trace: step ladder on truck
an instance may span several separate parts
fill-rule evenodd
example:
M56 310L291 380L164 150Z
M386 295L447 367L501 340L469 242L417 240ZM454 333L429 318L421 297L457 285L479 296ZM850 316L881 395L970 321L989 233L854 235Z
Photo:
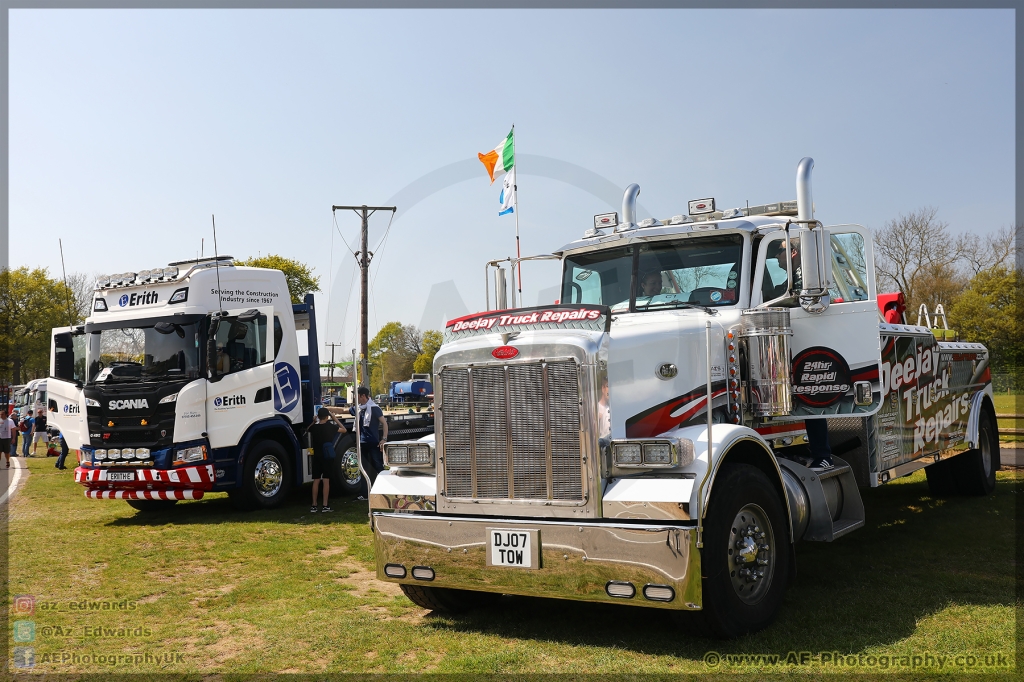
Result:
M507 309L503 268L495 267L495 309L448 322L433 368L437 422L435 435L386 445L387 470L377 478L369 496L378 578L398 583L413 601L426 608L451 611L486 605L501 593L628 604L673 610L688 629L727 638L762 629L774 620L794 570L798 541L834 541L864 525L865 511L859 488L879 486L924 467L935 494L989 494L999 462L987 350L981 345L940 340L926 327L884 321L876 296L870 232L859 225L825 226L814 217L810 188L811 158L798 163L795 201L718 211L712 199L690 200L688 214L636 222L637 184L626 189L621 214L600 214L582 238L552 253L562 265L560 300L551 306ZM834 468L811 467L807 425L811 420L832 446Z
M228 493L237 507L248 509L273 508L283 503L292 489L312 480L312 455L305 432L321 402L321 393L314 296L307 293L302 303L293 303L281 270L236 266L230 256L172 263L168 267L100 277L94 293L92 311L81 327L53 329L48 397L48 412L71 448L81 450L75 478L90 499L122 499L140 511L164 509L181 500L195 500L214 490ZM354 494L365 490L349 418L349 433L337 443L338 456L327 465L336 494ZM396 432L413 438L432 432L433 415L423 414L396 422Z

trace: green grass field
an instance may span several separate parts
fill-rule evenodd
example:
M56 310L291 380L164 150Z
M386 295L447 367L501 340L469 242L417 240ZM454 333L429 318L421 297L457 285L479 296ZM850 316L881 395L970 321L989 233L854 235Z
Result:
M456 617L431 614L413 605L395 586L374 580L371 539L364 503L336 501L334 515L309 515L306 490L281 510L237 513L220 493L155 516L140 515L122 502L86 500L68 472L55 472L52 460L29 459L31 475L10 506L10 593L35 595L35 616L11 616L11 621L32 620L35 625L35 672L215 673L298 672L584 673L593 672L639 677L654 673L747 672L761 677L780 672L904 673L985 671L1009 673L1015 669L1014 512L1016 472L1001 472L994 498L930 499L922 473L864 493L868 526L832 544L798 544L798 573L776 625L759 634L728 642L689 638L677 632L668 613L637 608L506 596L496 609ZM794 655L781 664L715 662L711 653ZM914 671L901 665L917 655L924 666ZM106 662L118 655L138 656L128 661Z

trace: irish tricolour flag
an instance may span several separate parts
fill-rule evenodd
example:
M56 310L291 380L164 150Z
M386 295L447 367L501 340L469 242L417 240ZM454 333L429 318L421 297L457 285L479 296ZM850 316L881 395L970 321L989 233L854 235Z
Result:
M486 153L478 153L478 157L488 171L492 185L495 180L513 169L514 165L514 126L506 139L493 150Z

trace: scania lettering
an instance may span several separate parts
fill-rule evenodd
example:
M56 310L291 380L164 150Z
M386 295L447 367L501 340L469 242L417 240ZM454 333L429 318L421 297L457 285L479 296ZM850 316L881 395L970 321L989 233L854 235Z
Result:
M94 292L92 311L82 327L53 329L48 400L52 423L63 433L69 446L82 452L74 476L91 499L123 499L138 510L160 509L181 500L199 500L209 491L226 491L240 508L268 508L282 504L290 490L312 479L311 454L301 439L320 401L319 364L313 295L307 295L303 303L293 305L283 273L277 270L235 266L229 257L172 263L169 267L100 277ZM353 493L364 489L351 435L338 442L339 455L330 466L334 492ZM433 414L402 421L394 432L415 437L432 432Z
M396 583L423 608L455 611L482 605L499 593L628 604L672 610L689 631L728 638L765 628L782 608L786 584L794 577L798 542L834 542L866 523L860 488L875 487L924 468L933 495L991 494L1000 465L987 350L979 344L955 342L947 331L884 321L875 287L871 233L860 225L824 225L814 217L810 188L811 158L798 164L795 201L718 211L712 198L690 201L688 215L636 221L637 184L626 189L621 214L599 214L583 237L542 258L561 261L560 299L551 305L525 309L507 305L505 271L494 260L494 308L449 322L433 365L437 434L386 444L388 470L379 475L369 495L378 578ZM807 433L830 440L835 466L811 468ZM521 259L507 259L513 274Z
M115 400L109 401L108 405L110 410L136 409L147 408L149 407L147 399L136 399L134 400Z

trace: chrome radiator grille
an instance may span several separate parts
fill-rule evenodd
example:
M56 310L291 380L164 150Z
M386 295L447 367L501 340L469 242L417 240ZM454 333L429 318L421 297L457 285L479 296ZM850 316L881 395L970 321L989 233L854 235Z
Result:
M583 502L579 370L573 360L462 368L445 368L440 372L442 400L440 421L445 473L444 494L449 498L545 500Z

